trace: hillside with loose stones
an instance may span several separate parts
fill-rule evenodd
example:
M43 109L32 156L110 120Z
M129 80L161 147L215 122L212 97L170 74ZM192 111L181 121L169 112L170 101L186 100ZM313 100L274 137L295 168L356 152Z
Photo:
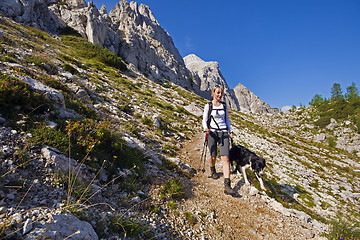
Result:
M335 223L343 223L351 228L357 226L359 217L360 168L358 152L359 135L355 126L348 120L332 121L330 126L321 129L315 123L318 118L313 108L302 108L283 114L246 114L234 111L229 112L235 135L235 143L243 145L266 159L264 182L267 191L261 191L255 176L248 170L251 186L244 185L241 174L232 174L232 184L239 195L234 198L223 194L222 180L207 179L208 165L205 173L197 172L204 140L199 117L193 114L193 109L200 111L207 101L188 90L166 80L152 81L141 73L130 69L124 61L108 50L88 42L72 32L57 36L22 25L0 16L0 142L0 205L1 237L5 239L66 239L225 239L330 239ZM334 144L334 139L344 139L348 144ZM216 169L222 169L219 160Z

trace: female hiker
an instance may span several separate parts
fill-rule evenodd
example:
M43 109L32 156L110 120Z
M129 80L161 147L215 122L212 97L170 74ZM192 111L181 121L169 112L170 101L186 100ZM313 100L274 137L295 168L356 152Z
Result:
M216 171L215 166L216 159L217 153L217 146L219 146L220 154L222 162L223 167L224 181L225 188L224 189L224 193L230 195L236 194L234 190L231 188L230 175L229 148L230 143L229 138L233 138L232 130L230 122L228 116L228 110L227 106L225 102L220 101L223 95L223 88L217 84L212 90L211 95L212 93L213 100L205 105L202 124L205 132L208 134L208 143L210 154L210 166L211 174L209 177L214 179L218 179L219 177Z

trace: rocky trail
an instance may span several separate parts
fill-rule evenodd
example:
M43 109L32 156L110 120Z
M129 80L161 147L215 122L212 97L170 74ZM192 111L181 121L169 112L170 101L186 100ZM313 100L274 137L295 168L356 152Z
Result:
M275 206L280 205L275 200L270 198L264 193L257 191L254 187L245 185L241 175L237 173L231 175L232 186L238 194L235 198L224 194L223 189L222 163L220 159L217 159L216 167L217 171L221 177L216 180L208 178L209 172L208 158L209 154L207 151L207 156L205 169L205 173L200 171L194 176L188 184L184 184L185 190L191 196L184 203L182 207L187 210L195 213L207 219L196 223L194 227L198 226L203 233L203 239L326 239L321 236L321 230L310 221L292 215L287 216L277 211ZM181 154L182 161L186 164L193 168L198 169L204 144L204 133L197 133L192 140L185 144Z

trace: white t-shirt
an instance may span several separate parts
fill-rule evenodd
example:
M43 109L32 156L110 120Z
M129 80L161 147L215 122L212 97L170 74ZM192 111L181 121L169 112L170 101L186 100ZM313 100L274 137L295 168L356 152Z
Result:
M211 117L210 125L211 131L225 131L223 132L229 131L231 134L232 130L231 125L228 116L224 116L227 115L228 111L227 105L225 103L226 108L225 112L224 106L221 102L220 106L216 106L214 105L212 106ZM209 103L205 105L204 110L202 123L204 131L207 127L208 128L207 124L207 120L208 120L210 116L208 116L209 108ZM224 129L228 128L227 129L227 130ZM220 129L222 130L217 130Z

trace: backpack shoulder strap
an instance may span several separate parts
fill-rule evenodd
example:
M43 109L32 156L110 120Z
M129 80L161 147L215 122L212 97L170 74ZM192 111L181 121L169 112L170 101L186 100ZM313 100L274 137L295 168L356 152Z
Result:
M225 122L227 122L227 114L228 116L226 102L225 101L221 101L222 105L223 103L225 114Z
M211 116L211 114L213 106L212 102L211 100L208 104L209 106L208 115L207 124L208 128L210 128Z

